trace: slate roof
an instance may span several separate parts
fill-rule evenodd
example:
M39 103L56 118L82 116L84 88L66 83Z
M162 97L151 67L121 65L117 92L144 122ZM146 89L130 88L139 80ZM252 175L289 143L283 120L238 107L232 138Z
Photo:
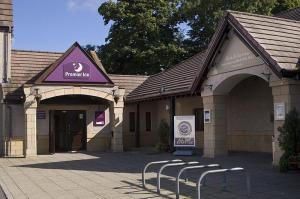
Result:
M207 54L202 68L197 75L197 77L192 89L193 92L197 90L201 84L201 82L207 73L220 43L225 34L224 34L229 28L233 27L235 30L245 41L247 43L251 46L273 71L276 74L280 77L284 76L289 77L299 72L300 44L300 21L292 20L281 18L247 13L232 11L228 11L225 17L220 24L209 45L207 50Z
M296 7L298 8L291 9L283 12L282 12L279 13L273 16L283 18L294 20L300 21L300 7Z
M65 53L55 52L32 51L20 50L12 50L11 74L12 74L11 80L11 84L3 85L3 91L6 96L8 100L19 101L24 94L22 86L27 84L30 85L34 84L37 79L40 75L42 73L61 57ZM135 88L145 80L148 76L137 76L123 75L107 74L111 78L115 85L125 88L127 94Z
M13 17L12 4L12 0L1 0L0 3L0 27L7 27L11 28L13 25Z
M134 90L127 96L127 101L131 102L136 101L146 100L164 97L179 95L186 94L190 94L192 84L195 80L196 75L199 68L201 68L205 52L201 52L188 59L187 59L180 63L164 71L154 75L150 76L144 83L139 86Z
M134 90L145 81L148 77L149 76L135 75L122 75L112 74L108 74L108 75L113 82L118 86L121 88L125 88L125 96L126 96L131 92Z

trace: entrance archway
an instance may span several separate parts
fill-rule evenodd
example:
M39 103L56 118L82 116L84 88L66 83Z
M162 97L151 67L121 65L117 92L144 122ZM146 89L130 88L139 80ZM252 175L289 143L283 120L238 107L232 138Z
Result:
M214 157L217 155L224 155L231 151L265 152L272 153L272 136L274 132L273 115L273 101L272 90L269 86L268 82L260 77L250 74L236 74L231 77L228 73L226 78L219 78L211 88L210 95L203 96L203 103L205 111L210 110L210 122L205 124L204 133L204 156L209 157ZM207 90L204 94L208 94Z

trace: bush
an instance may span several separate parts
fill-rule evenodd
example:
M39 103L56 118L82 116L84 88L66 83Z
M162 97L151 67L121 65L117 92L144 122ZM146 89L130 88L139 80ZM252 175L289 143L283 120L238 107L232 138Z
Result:
M168 152L170 148L169 145L169 133L170 129L169 124L165 121L167 120L161 120L160 124L159 125L159 142L157 143L155 147L157 151L162 152Z
M300 119L299 114L296 109L292 109L286 116L285 121L282 127L279 127L278 130L280 133L278 141L281 148L284 152L284 153L280 159L279 166L280 164L280 171L284 172L288 170L289 164L289 158L292 156L297 156L300 150Z

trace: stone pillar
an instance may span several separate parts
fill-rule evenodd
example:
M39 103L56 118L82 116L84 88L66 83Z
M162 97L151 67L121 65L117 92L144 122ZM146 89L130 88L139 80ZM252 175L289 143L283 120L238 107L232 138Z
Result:
M296 108L300 113L300 85L298 81L284 79L279 81L273 82L271 82L270 85L272 87L272 91L274 104L277 103L284 103L286 113L288 113L291 109ZM282 156L283 152L280 147L279 145L278 138L280 134L280 133L277 128L282 126L284 122L284 120L276 120L274 116L274 127L273 148L273 165L278 165L279 163L280 157ZM275 111L274 109L274 113L275 115Z
M25 157L32 157L37 156L37 132L36 117L37 105L36 101L32 101L30 102L26 102L25 105L25 149Z
M223 95L213 95L211 96L204 96L203 98L203 102L204 110L209 109L211 112L211 122L209 123L205 123L204 126L204 157L214 158L214 157L222 155L227 155L228 151L227 146L227 117L226 119L227 113L227 104L226 102L227 96Z
M115 100L115 102L111 102L110 106L110 110L112 125L112 133L113 131L111 143L111 148L113 152L123 152L123 115L124 103L123 99L124 95L124 89L121 89L117 91L119 95L118 100Z

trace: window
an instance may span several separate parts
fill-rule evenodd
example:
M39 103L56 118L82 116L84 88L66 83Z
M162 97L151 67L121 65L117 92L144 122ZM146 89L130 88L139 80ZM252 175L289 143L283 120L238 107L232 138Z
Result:
M151 112L146 112L146 131L151 131Z
M131 132L135 132L135 124L136 126L135 121L135 112L130 112L129 115L129 131Z
M198 131L203 131L204 129L204 125L203 108L196 108L198 109L194 109L195 121L195 130Z

